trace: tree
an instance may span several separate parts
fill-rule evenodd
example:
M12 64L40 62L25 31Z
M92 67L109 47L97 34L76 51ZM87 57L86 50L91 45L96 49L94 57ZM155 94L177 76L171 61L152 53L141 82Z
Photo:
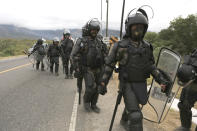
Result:
M177 51L181 54L186 54L190 52L195 48L197 48L197 16L195 15L190 15L186 18L179 17L170 22L170 26L166 29L160 31L159 34L159 39L162 40L163 40L165 46L171 46L171 48Z
M155 43L156 42L158 38L158 34L155 32L147 32L145 36L145 40L146 40L151 43Z

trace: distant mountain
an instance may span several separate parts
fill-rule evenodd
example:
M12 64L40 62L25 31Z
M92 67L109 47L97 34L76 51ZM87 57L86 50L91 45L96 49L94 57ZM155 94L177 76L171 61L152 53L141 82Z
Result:
M6 38L23 39L37 39L43 37L50 40L57 36L60 38L62 37L63 29L57 30L34 30L26 28L14 26L15 25L8 25L0 24L0 38ZM77 38L77 37L81 37L81 29L71 29L70 32L71 30L72 37ZM119 31L115 30L109 30L109 35L119 36ZM104 35L105 34L105 30L103 30Z

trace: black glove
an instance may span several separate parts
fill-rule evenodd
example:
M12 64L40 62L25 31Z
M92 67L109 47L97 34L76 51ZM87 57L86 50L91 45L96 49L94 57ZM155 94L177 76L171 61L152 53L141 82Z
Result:
M160 90L168 96L170 92L170 90L173 85L172 86L173 83L170 76L165 72L159 69L160 75L158 76L159 78L158 79L158 83L161 84L165 85L167 87L163 90L164 89Z
M28 59L29 58L32 53L29 53L28 55Z
M104 87L101 83L98 87L98 93L102 95L105 95L107 93L107 89L105 85Z

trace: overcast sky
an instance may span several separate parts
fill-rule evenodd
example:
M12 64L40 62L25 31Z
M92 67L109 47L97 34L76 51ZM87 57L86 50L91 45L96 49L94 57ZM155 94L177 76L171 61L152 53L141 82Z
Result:
M50 29L71 28L81 28L85 23L87 21L92 18L99 18L100 20L101 14L101 0L0 0L1 5L0 10L0 24L14 24L23 27L27 27L33 29ZM147 4L151 6L154 10L154 18L150 20L149 30L154 31L158 31L169 26L169 22L175 18L179 16L185 17L189 14L197 14L197 0L126 0L125 11L125 18L129 11L134 8L143 5ZM120 23L121 14L122 6L122 0L109 0L109 28L119 29ZM103 0L103 20L105 23L106 17L106 0ZM151 13L148 9L148 15L151 16Z

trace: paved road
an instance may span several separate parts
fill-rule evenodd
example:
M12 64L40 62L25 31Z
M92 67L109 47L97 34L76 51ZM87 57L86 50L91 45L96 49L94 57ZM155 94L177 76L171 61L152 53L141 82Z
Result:
M109 125L113 110L117 94L117 90L114 90L117 85L113 80L109 87L109 93L105 96L100 96L98 104L101 108L101 113L97 114L92 112L90 113L85 112L82 105L73 108L74 103L75 99L76 91L76 79L70 80L65 80L61 68L60 71L60 76L57 77L51 74L47 71L43 72L34 70L26 57L20 57L7 60L0 60L0 131L108 131ZM123 108L123 101L119 108L116 119L114 125L113 131L125 131L119 124L119 122ZM157 131L152 129L153 125L150 126L144 126L145 131ZM71 122L75 122L76 119L74 130L69 130ZM147 122L144 122L148 125Z
M73 105L75 93L75 86L76 84L74 80L65 80L62 73L59 77L52 75L48 72L35 71L32 67L32 65L26 65L26 66L13 70L6 72L0 74L0 131L67 131L69 127L70 120L72 112ZM23 57L10 60L0 60L0 72L19 66L30 63L26 57Z

